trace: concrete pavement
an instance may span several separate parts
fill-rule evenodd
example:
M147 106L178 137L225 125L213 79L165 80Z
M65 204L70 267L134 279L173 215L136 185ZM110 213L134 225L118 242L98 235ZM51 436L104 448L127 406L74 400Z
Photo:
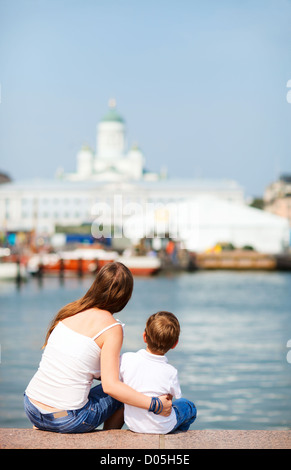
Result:
M98 430L90 433L82 434L62 434L30 429L0 428L0 449L291 449L291 430L283 431L255 431L233 430L198 430L176 433L168 435L140 434L136 434L128 430L112 430L108 431Z

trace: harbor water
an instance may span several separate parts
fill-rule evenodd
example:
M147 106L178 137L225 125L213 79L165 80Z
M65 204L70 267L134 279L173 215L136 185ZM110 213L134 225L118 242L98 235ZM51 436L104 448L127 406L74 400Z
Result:
M278 430L291 429L291 360L289 360L287 343L291 338L291 272L198 271L191 273L166 274L145 278L136 277L132 299L123 311L116 315L126 325L123 351L134 351L144 347L142 334L147 316L159 310L168 310L176 314L181 324L181 336L178 346L167 354L168 359L178 370L183 395L195 402L199 414L190 429L213 429ZM66 278L61 282L57 277L39 279L32 278L18 287L12 282L0 282L0 339L1 353L0 376L0 427L31 427L23 409L23 393L30 379L36 370L42 353L41 349L48 324L57 311L65 304L82 296L90 286L92 278Z

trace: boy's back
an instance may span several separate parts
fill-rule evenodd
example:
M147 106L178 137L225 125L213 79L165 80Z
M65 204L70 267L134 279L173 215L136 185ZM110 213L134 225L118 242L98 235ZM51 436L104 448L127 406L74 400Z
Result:
M181 393L177 371L174 367L169 364L166 356L160 355L152 354L143 348L136 353L129 352L122 355L120 369L120 377L122 381L136 390L150 396L158 396L170 393L174 398L181 398ZM132 431L146 433L166 434L173 429L177 421L174 409L172 409L171 415L167 417L155 414L143 409L127 405L125 405L124 415L126 424Z

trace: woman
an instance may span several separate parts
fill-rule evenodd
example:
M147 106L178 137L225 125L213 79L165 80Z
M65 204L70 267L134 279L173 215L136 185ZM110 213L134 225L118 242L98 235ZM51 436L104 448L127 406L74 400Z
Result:
M154 408L151 397L139 393L119 380L119 363L123 337L123 326L119 321L114 319L113 314L122 310L128 302L132 294L133 280L131 272L122 263L114 262L106 265L99 271L91 287L83 297L63 307L54 318L46 336L42 358L38 370L30 382L24 394L24 405L27 416L35 427L44 430L66 433L78 433L91 431L104 422L104 429L122 428L123 422L123 403L157 412L162 409L161 414L166 416L170 415L172 402L169 396L159 396L161 405ZM93 378L100 378L102 385L91 388Z

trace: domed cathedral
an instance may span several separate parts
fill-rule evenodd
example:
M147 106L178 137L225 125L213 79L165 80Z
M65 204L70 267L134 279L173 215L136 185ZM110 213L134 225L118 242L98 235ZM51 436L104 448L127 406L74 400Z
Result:
M65 179L74 180L116 181L120 181L152 179L156 180L160 177L158 174L145 171L145 160L143 154L136 143L127 152L126 137L126 126L124 118L117 111L115 99L110 99L107 112L103 118L97 125L96 155L88 145L83 146L77 155L77 169L76 173L64 175Z

